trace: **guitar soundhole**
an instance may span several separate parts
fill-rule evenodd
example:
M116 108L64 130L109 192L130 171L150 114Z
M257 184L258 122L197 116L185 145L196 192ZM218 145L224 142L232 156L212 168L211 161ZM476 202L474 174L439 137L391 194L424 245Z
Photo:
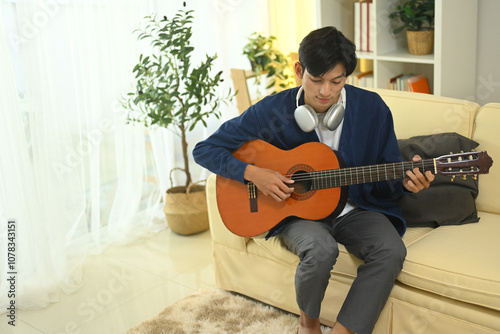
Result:
M312 167L308 165L303 164L299 164L292 167L287 173L287 175L292 175L291 179L295 181L292 186L294 187L294 192L289 196L293 199L300 201L307 200L315 194L316 190L311 190L312 185L312 181L308 176L308 172L314 171Z

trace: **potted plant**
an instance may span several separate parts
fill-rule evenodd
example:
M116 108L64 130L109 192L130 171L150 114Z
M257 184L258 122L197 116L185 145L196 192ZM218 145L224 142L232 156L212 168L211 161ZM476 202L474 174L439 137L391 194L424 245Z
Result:
M194 48L190 43L192 32L192 10L180 10L171 20L164 16L159 22L155 15L147 16L139 29L135 30L138 40L149 40L152 47L152 55L140 55L139 62L133 69L136 81L135 90L127 94L121 101L123 106L128 112L128 121L142 123L147 127L163 127L174 131L180 138L184 166L180 169L185 173L186 181L184 186L173 187L167 190L165 206L164 210L169 226L176 232L182 234L192 234L208 229L208 219L206 211L205 188L192 182L189 164L187 133L200 124L207 126L206 119L210 116L220 117L220 103L228 103L235 96L230 92L224 96L216 96L216 89L222 81L222 70L212 76L212 68L217 55L209 56L197 66L191 63L191 56Z
M394 34L397 34L406 29L409 52L412 54L420 55L432 53L434 41L434 0L407 0L396 7L396 10L390 13L389 18L393 19L397 19L403 24L393 30Z
M289 87L293 80L291 75L289 75L289 63L287 57L282 54L279 50L274 47L275 36L266 37L259 33L254 32L248 38L248 42L243 49L243 55L247 56L255 73L255 83L259 86L261 82L262 75L266 73L266 78L269 79L266 89L276 87L276 82L279 80L278 86L281 90ZM272 94L276 93L277 89L273 89Z

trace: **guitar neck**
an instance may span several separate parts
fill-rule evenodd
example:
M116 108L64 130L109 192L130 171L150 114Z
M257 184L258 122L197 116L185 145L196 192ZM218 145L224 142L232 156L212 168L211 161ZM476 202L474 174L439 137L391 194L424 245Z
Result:
M310 172L308 176L310 184L311 190L323 189L337 187L374 182L406 178L406 171L418 168L423 173L430 171L436 175L436 168L435 159L423 159L417 162L410 161L408 162L401 162L373 165L358 167L353 167L337 169ZM305 177L300 175L293 179L298 180Z

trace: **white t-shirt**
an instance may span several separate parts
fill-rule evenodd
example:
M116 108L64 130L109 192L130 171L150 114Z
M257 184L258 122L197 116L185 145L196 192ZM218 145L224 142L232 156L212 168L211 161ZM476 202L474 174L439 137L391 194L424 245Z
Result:
M325 144L333 150L338 151L341 134L344 120L342 120L340 124L334 131L330 131L323 123L326 112L324 113L317 113L318 117L319 124L315 130L321 143ZM357 207L348 198L345 206L339 217L351 211ZM345 88L343 88L340 95L340 100L344 108L346 108L346 93Z

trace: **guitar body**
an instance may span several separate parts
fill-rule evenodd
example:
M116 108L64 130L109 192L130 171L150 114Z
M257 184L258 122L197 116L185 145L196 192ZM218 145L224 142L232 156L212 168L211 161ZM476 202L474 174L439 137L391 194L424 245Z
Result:
M277 171L294 179L294 192L287 200L279 202L261 192L251 183L246 185L231 179L217 176L216 185L217 201L220 214L225 226L234 234L247 237L256 236L268 231L275 227L287 217L297 217L310 220L317 220L338 215L345 205L347 194L344 187L338 187L316 190L310 190L307 182L300 181L300 174L316 171L339 169L342 163L334 151L327 146L318 142L307 143L287 151L279 149L264 141L254 140L246 143L233 153L236 158L259 167L266 168Z

